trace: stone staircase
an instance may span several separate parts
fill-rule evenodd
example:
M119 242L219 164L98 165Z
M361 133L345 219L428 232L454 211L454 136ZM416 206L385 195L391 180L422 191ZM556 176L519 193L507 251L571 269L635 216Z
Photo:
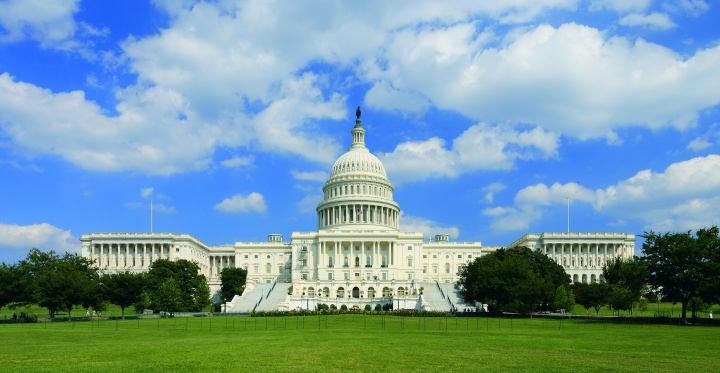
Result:
M261 303L272 288L274 284L272 283L262 283L258 284L248 283L242 295L238 296L236 295L231 302L226 303L224 312L233 313L249 313L253 311L258 303Z
M264 298L260 303L260 305L254 310L259 311L275 311L279 309L280 304L286 301L288 296L287 290L287 286L282 286L288 284L280 283L272 289L266 294Z
M440 291L436 283L421 283L418 285L424 288L423 294L425 309L435 311L450 311L451 307L448 301L445 297Z

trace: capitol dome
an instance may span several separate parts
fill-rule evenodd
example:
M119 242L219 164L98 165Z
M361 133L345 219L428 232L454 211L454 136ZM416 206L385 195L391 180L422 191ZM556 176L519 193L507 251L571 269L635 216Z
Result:
M376 156L370 153L364 142L365 131L360 120L361 113L359 107L356 112L357 119L354 127L351 131L352 139L352 144L346 153L339 157L332 167L330 176L323 188L324 196L323 201L317 206L318 220L318 229L390 229L397 230L399 226L399 206L393 200L392 196L394 189L388 178L383 164Z

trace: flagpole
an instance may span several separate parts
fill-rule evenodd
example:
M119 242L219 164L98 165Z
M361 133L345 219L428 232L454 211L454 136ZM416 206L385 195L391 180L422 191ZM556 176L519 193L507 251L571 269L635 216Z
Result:
M569 197L566 197L567 201L567 232L570 233L570 201Z
M151 198L150 200L150 231L152 234L153 230L153 202Z

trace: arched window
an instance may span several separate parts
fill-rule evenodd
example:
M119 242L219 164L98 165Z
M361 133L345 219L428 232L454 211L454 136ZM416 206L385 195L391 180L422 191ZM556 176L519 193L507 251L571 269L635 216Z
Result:
M329 267L333 267L333 258L331 255L328 260L328 265Z
M399 287L398 290L398 296L403 296L405 295L405 291L404 287Z
M360 265L360 258L357 256L356 255L355 262L355 267L359 267Z
M349 263L347 255L345 258L344 256L344 266L347 267L349 266Z
M388 297L390 294L390 289L387 287L383 287L382 292L383 297Z
M445 265L445 273L448 273L449 275L450 271L450 265L451 264L447 263Z
M382 267L387 267L387 260L386 256L382 256Z
M368 255L366 258L366 267L371 267L372 263L371 261L371 257Z
M339 287L337 290L337 297L342 298L344 298L345 294L344 292L344 288L343 287Z
M308 296L313 297L314 297L315 293L315 291L314 287L309 287L308 290Z

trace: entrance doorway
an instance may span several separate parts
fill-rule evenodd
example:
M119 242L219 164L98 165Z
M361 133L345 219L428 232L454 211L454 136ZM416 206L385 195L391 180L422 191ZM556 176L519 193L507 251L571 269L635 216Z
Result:
M358 287L354 287L352 290L352 297L355 298L359 298L360 296L360 291Z

